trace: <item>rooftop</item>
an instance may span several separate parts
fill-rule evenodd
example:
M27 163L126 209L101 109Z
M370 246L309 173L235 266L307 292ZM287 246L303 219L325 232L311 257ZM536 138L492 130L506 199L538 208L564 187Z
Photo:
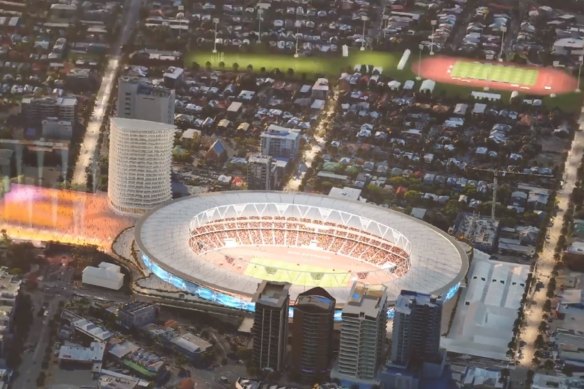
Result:
M213 345L205 340L192 334L187 332L177 336L172 339L171 343L184 350L191 353L203 353Z
M300 135L300 130L287 128L272 124L263 132L262 131L261 137L279 138L283 139L296 140Z
M302 305L305 306L314 306L318 308L323 310L327 310L334 309L335 305L335 299L322 288L318 287L317 288L313 288L299 295L296 301L296 306Z
M255 296L254 297L254 302L262 304L262 305L277 308L283 307L285 303L289 296L289 290L291 286L289 283L285 283L268 281L263 281L259 286Z
M104 328L101 327L86 319L79 319L72 323L75 329L93 338L98 341L105 341L113 336L113 334Z
M447 351L506 361L507 346L512 336L512 330L517 310L521 305L521 301L529 271L529 265L511 263L490 260L489 255L478 250L474 250L474 258L467 277L468 285L461 294L448 336L442 339L441 344Z
M438 307L442 305L441 300L428 294L409 291L402 291L396 302L395 309L397 313L402 313L407 314L411 313L411 309L413 305L422 306L427 306L433 308Z
M387 288L382 285L369 285L359 282L355 282L352 286L348 303L343 310L343 314L355 314L364 313L368 316L372 317L376 317L381 310L385 308L385 303L387 299Z
M64 345L60 347L59 352L58 358L63 361L78 362L88 362L86 363L100 362L103 358L104 353L105 349L105 343L97 342L92 342L90 347L85 347L77 345Z
M122 307L122 310L130 314L137 312L143 309L152 307L152 304L150 304L142 302L133 302L128 304L127 304Z

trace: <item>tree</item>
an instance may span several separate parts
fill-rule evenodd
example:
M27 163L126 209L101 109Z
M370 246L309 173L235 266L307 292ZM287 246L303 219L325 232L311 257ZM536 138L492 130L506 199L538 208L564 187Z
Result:
M543 347L544 343L545 343L542 335L540 334L539 334L536 339L534 343L534 344L536 348L540 348Z
M239 68L239 64L237 63L233 63L232 68L233 66L233 70L237 72Z
M420 199L421 195L421 192L413 190L408 190L404 195L405 200L406 200L411 203L415 203L416 202Z
M392 192L381 187L377 185L371 183L366 186L364 196L369 200L377 204L383 203L391 199L393 196Z

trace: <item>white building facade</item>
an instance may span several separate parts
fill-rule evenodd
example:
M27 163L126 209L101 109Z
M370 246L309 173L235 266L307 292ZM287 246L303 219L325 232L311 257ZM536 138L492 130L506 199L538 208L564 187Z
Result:
M172 149L174 141L175 129L174 125L142 120L118 118L111 118L108 179L108 199L111 206L116 212L132 215L141 215L153 207L171 199L171 173Z
M82 273L82 283L85 284L97 286L114 290L119 290L123 285L124 275L121 271L121 268L117 265L105 262L101 262L98 267L87 266Z
M343 310L338 361L332 372L330 377L340 380L343 385L351 386L355 384L365 387L378 384L377 377L377 369L382 361L386 336L387 310L387 298L386 287L382 285L376 286L370 286L356 281L351 290L350 299Z

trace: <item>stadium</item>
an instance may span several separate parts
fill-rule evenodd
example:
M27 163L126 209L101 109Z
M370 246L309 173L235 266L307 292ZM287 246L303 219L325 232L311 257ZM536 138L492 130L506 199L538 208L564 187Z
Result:
M285 281L292 284L290 300L292 305L299 294L314 286L324 287L337 301L337 307L342 308L349 299L350 287L355 280L372 285L384 284L387 288L390 301L394 301L402 289L431 293L449 299L455 295L468 269L468 256L450 236L433 226L398 212L364 203L305 193L250 191L232 191L206 194L172 201L150 211L136 225L136 240L144 266L160 279L205 301L250 312L254 310L252 299L261 280Z

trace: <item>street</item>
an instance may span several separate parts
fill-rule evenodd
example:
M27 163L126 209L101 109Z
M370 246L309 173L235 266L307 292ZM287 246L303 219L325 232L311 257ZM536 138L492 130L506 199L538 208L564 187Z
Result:
M334 87L331 100L328 102L326 111L323 114L318 125L314 131L314 143L310 142L307 149L303 153L300 162L305 164L307 169L311 167L314 159L321 151L326 143L325 140L328 122L327 118L331 118L335 116L335 111L337 107L337 102L339 95L339 87ZM297 171L294 176L292 176L282 191L291 192L298 191L301 183L302 183L303 174L301 174Z
M28 337L22 357L22 361L18 369L18 373L12 384L12 389L28 389L36 387L36 380L42 368L42 362L48 339L50 329L48 323L59 311L59 304L68 300L69 298L71 280L73 275L73 269L66 267L60 267L56 275L58 280L48 282L44 284L37 290L31 293L31 299L33 311L33 320L29 332ZM45 314L41 316L37 314L45 306Z
M94 158L99 158L97 148L100 134L100 130L106 118L105 116L113 87L117 79L117 75L120 64L122 46L127 42L137 21L142 0L128 0L129 3L122 21L122 31L119 39L114 45L105 70L103 76L101 85L96 96L94 109L91 117L88 123L71 180L72 186L80 188L86 188L87 182L87 168L91 166Z
M539 333L538 328L543 319L544 312L543 307L547 298L546 294L549 281L551 277L555 262L554 256L555 248L560 237L565 213L568 208L571 194L577 181L577 173L584 151L584 107L579 122L579 129L575 133L574 139L566 160L562 186L558 191L556 196L557 210L551 221L551 225L548 230L549 239L547 239L537 260L534 275L534 283L541 281L544 286L538 289L534 287L528 296L534 303L529 306L525 303L523 307L525 313L526 327L522 332L519 340L526 343L522 350L522 356L519 360L520 365L527 367L532 367L535 350L535 341Z

